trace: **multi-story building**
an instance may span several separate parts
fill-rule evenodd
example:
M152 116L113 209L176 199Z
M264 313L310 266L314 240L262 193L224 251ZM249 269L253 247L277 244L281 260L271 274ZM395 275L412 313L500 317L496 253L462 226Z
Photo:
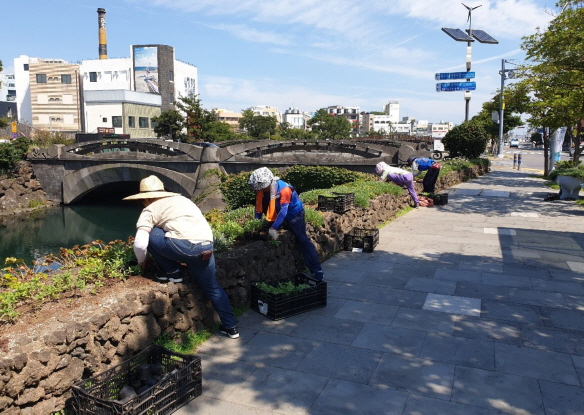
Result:
M342 117L348 120L351 124L353 133L359 133L360 117L360 109L358 106L348 107L340 106L330 106L326 108L327 114L337 117Z
M163 111L174 109L175 100L183 96L195 95L198 90L198 69L194 66L174 59L174 48L164 45L132 45L130 58L84 60L79 65L71 65L62 60L46 60L24 56L15 59L16 96L19 118L29 122L35 127L56 130L95 133L99 127L114 128L116 133L127 134L134 138L154 136L152 117L157 116ZM44 99L43 90L38 84L36 74L42 75L46 72L44 65L53 64L53 70L65 70L55 67L57 63L68 66L71 71L64 78L52 72L47 81L52 89L47 97L47 103L41 104L36 94L40 93L40 100ZM56 97L58 78L72 83L62 85L63 98ZM39 118L40 110L48 110L49 103L52 109L47 124L45 114ZM74 123L67 123L74 112ZM62 116L57 112L64 109L68 110ZM75 98L69 97L75 87Z
M279 112L277 107L273 107L257 105L258 106L251 107L248 109L259 115L266 116L275 117L278 123L282 122L282 118L280 112Z
M361 113L361 132L366 133L372 130L381 134L411 134L411 124L407 122L392 122L392 116L384 114L385 115L366 113Z
M438 138L440 139L444 137L448 131L452 130L454 126L454 122L447 122L441 121L438 123L429 123L428 125L428 129L431 134L432 138Z
M25 56L15 59L15 74L17 109L20 119L30 122L33 127L41 128L53 131L70 132L76 132L81 131L81 117L79 75L79 65L69 63L61 59L49 59L29 58Z
M284 112L283 117L283 122L287 123L293 128L305 130L306 126L306 122L309 115L301 112L301 111L294 107L290 107Z
M393 125L399 123L399 113L400 109L399 102L397 101L389 101L383 108L383 112L387 115L389 116L389 119Z
M0 117L3 117L11 119L17 119L16 90L15 80L14 74L6 74L0 73Z
M225 109L214 108L213 111L215 114L218 121L223 122L229 125L230 129L235 132L240 131L240 127L239 123L242 118L242 113L235 112Z

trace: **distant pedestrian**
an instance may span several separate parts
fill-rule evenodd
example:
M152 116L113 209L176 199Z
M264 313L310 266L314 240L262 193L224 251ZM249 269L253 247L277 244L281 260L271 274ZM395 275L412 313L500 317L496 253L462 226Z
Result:
M160 282L183 282L179 267L179 263L185 263L191 275L219 315L221 322L220 331L234 339L239 337L236 321L226 293L216 280L213 237L211 228L201 211L191 200L179 194L165 191L162 181L157 177L152 175L140 181L140 193L124 198L124 200L142 200L144 207L137 222L137 230L134 243L134 251L140 266L144 270L147 253L151 254L159 268L154 277Z
M380 177L379 181L390 181L397 185L407 189L414 203L414 207L418 209L420 202L414 187L414 182L413 175L411 172L395 167L390 166L384 162L381 162L376 165L376 174Z
M421 174L422 171L425 171L426 173L423 179L423 192L428 193L435 193L435 186L441 167L441 165L434 160L429 158L419 157L420 158L410 157L407 161L408 166L412 167L412 171L414 178Z
M271 223L268 234L275 241L278 237L277 229L286 221L289 229L296 237L305 262L311 273L313 278L320 281L324 279L324 274L315 248L306 233L305 211L303 204L293 186L274 176L268 168L262 167L252 172L248 183L251 190L256 192L255 218L260 220L265 213L267 221Z

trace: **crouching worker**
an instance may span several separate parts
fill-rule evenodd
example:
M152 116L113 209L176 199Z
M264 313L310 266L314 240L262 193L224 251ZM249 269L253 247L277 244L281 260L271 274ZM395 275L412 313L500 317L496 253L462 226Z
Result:
M380 177L379 181L390 181L397 185L407 189L414 203L415 208L419 207L420 202L414 187L414 181L412 173L399 168L390 166L384 162L381 162L376 165L376 174Z
M297 238L305 262L311 273L313 278L320 281L325 277L315 247L307 236L304 207L297 193L292 186L272 174L268 168L262 167L252 172L248 183L251 190L256 192L256 200L255 215L256 219L261 219L264 213L268 221L272 223L268 233L275 241L278 237L277 229L286 221L290 230Z
M427 171L423 179L423 192L430 193L435 193L435 185L440 171L441 165L434 160L433 159L420 157L419 158L411 157L407 159L407 163L412 169L413 176L416 177L421 174L422 171Z
M152 175L140 181L140 193L124 198L124 200L141 200L144 207L138 219L134 247L134 252L140 265L144 270L147 253L151 254L159 269L154 276L160 282L183 282L178 265L185 262L190 274L210 301L221 319L220 331L234 339L239 337L236 321L226 293L218 283L215 274L215 261L213 253L213 234L210 226L200 210L191 200L179 194L165 191L161 180Z

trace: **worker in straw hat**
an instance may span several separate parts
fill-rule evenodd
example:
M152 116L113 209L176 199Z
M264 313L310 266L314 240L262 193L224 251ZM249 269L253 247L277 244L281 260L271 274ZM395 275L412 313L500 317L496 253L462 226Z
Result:
M323 281L324 275L315 247L307 236L304 207L295 189L289 184L277 177L265 166L252 172L248 183L251 190L256 192L256 202L255 217L260 220L265 213L267 221L271 223L268 233L273 240L279 239L277 230L286 220L290 230L297 238L305 262L311 273L313 278L319 281Z
M221 319L220 331L232 338L238 338L239 334L229 300L225 292L216 280L213 250L213 236L211 228L201 211L191 200L179 194L165 191L162 181L157 177L152 175L140 181L140 193L124 198L124 200L141 200L144 206L137 222L137 229L134 245L134 251L140 266L144 269L147 253L150 253L159 268L154 277L160 282L183 282L178 265L185 262L190 273L211 303Z

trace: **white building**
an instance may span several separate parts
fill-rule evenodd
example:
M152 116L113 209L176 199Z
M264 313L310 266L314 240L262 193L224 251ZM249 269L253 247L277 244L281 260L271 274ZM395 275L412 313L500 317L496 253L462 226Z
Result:
M277 107L272 107L266 106L258 105L253 107L247 108L250 110L255 113L259 115L265 116L276 117L278 123L282 122L282 117Z
M387 115L389 116L389 120L390 120L392 124L396 124L400 122L399 112L400 110L399 102L397 101L389 101L383 108L383 112Z
M289 107L283 115L283 122L289 124L293 128L305 130L306 126L306 119L308 114L302 112L294 107Z
M441 121L438 123L432 123L428 124L428 129L431 134L432 137L440 139L444 137L448 131L452 130L454 126L454 122L447 122Z
M0 73L0 101L12 102L16 101L16 89L15 78L14 74L8 74Z
M337 117L342 117L348 120L351 124L353 133L358 133L360 126L360 107L356 106L348 107L336 105L325 108L329 115Z
M386 114L383 115L367 113L363 113L361 116L361 132L366 133L372 130L382 135L391 134L411 134L411 124L406 122L394 122L392 121L394 117Z

